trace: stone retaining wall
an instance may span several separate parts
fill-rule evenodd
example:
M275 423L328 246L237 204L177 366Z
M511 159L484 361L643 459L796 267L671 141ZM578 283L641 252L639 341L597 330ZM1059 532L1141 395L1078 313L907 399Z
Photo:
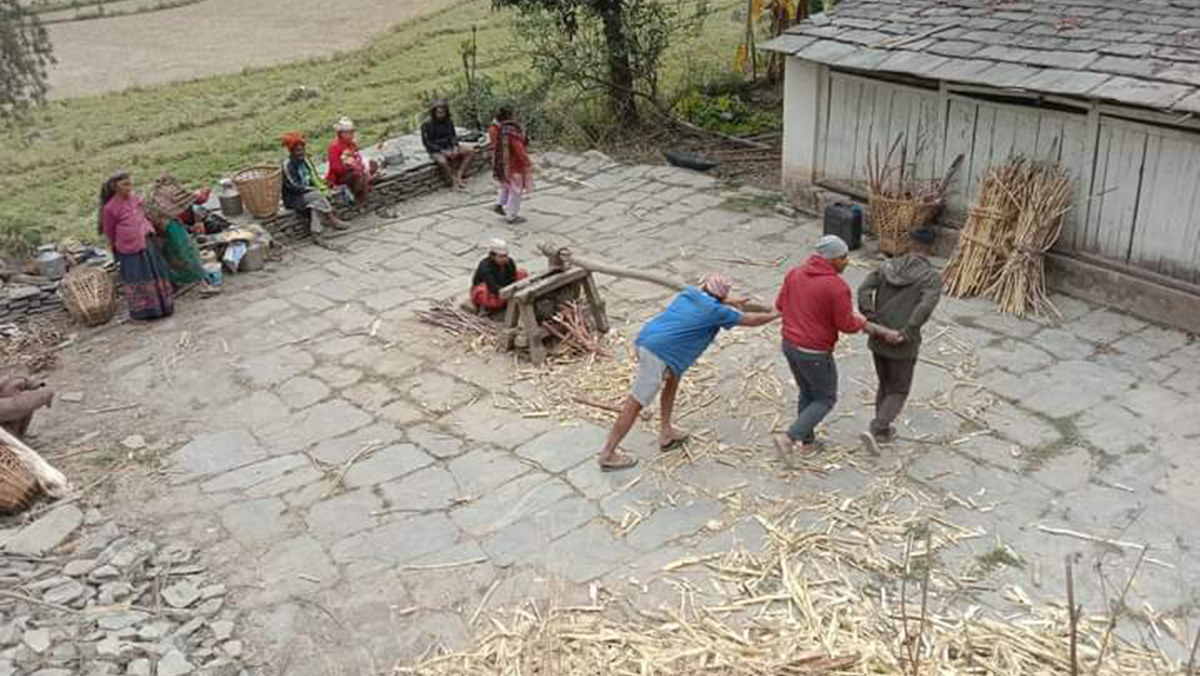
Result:
M0 300L0 323L25 322L35 316L61 310L65 307L62 300L57 293L58 285L44 287L24 286L9 287L0 293L5 295Z
M449 187L436 164L430 159L385 175L376 181L372 194L366 203L335 207L336 215L343 220L350 220L368 211L397 204L441 190ZM302 218L293 211L282 208L277 214L260 222L272 236L280 239L299 240L310 236L308 218ZM487 169L490 164L490 150L483 149L474 156L470 170L471 175Z

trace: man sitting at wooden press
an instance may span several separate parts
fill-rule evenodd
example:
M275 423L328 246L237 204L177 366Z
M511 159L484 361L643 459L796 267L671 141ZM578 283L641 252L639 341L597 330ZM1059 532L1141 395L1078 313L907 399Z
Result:
M713 341L720 330L737 326L752 327L765 325L779 318L779 312L750 305L747 300L730 295L732 282L722 274L708 274L701 279L697 287L687 286L678 294L667 308L644 326L637 339L638 368L631 392L624 404L597 461L604 472L630 469L638 464L638 458L616 449L630 430L643 408L651 404L661 389L659 447L661 451L672 450L687 440L688 434L672 426L672 417L676 395L681 378Z
M508 301L500 295L501 289L529 276L527 271L519 268L509 256L506 242L501 239L492 239L488 244L488 255L479 263L472 279L470 297L463 305L467 311L488 314L498 312L505 309Z

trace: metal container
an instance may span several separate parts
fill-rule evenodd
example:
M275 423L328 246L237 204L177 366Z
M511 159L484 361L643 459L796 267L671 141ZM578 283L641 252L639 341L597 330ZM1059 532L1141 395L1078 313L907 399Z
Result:
M213 263L204 263L204 269L205 279L211 286L220 286L223 280L222 266L219 262Z
M266 254L266 247L260 243L257 242L250 244L245 254L239 262L238 273L252 272L262 270L265 266Z
M52 244L47 246L39 247L37 259L37 267L40 275L48 279L55 280L61 279L66 274L67 260L63 255L54 250Z
M231 179L222 179L220 182L220 189L218 193L218 199L222 215L228 218L240 216L243 212L243 203L239 192L236 186Z
M828 235L832 234L841 238L852 251L861 247L863 226L862 219L862 211L851 204L845 203L835 203L827 206L825 211L824 220L823 234Z

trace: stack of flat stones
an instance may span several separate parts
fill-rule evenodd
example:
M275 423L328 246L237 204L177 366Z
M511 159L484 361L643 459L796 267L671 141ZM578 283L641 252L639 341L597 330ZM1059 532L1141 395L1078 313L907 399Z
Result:
M206 568L190 548L181 544L158 544L114 523L95 510L84 512L72 505L55 506L31 523L0 532L0 676L250 676L244 664L244 646L237 636L238 612L226 604L226 588L209 577Z
M20 284L9 284L4 286L0 293L0 323L17 322L38 315L63 309L64 305L57 293L58 283L50 285L39 286Z

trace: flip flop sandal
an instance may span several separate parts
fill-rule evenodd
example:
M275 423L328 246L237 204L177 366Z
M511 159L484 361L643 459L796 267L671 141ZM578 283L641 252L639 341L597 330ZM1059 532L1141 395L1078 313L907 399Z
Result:
M795 443L787 439L786 435L782 434L774 434L773 439L774 443L779 460L783 463L785 467L791 468L794 464Z
M633 468L639 464L639 460L636 456L628 455L620 455L618 462L608 463L601 463L600 467L603 472L612 472L621 471Z
M873 456L880 456L881 454L879 444L872 433L868 432L864 432L860 435L860 439L863 449Z
M674 439L664 445L660 445L660 452L668 452L680 447L690 441L690 434L686 434L681 438Z

